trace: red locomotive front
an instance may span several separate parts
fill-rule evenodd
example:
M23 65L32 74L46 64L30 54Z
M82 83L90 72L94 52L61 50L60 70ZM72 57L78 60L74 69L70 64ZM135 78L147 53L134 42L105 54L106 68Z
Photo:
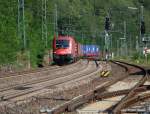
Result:
M75 58L76 60L77 54L77 49L76 45L77 46L75 41L73 37L69 36L61 36L59 35L57 39L54 37L53 46L53 59L55 63L71 62L74 62Z

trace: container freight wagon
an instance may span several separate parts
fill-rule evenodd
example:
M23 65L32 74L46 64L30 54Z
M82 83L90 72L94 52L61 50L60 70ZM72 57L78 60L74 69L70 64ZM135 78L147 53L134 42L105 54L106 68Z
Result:
M99 59L100 55L100 49L98 45L82 45L83 57L89 59L95 59L93 60L98 59Z

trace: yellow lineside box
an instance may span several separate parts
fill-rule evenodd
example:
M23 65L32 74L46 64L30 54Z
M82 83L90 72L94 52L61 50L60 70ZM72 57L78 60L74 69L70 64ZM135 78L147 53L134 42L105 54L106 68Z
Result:
M100 73L100 77L108 77L110 75L110 71L101 71Z

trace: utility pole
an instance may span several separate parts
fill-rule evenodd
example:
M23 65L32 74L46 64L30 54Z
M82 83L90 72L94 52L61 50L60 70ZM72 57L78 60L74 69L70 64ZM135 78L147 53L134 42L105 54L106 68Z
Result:
M54 32L56 35L56 39L58 36L58 26L57 19L58 21L57 17L58 18L57 5L56 3L55 6L55 10L54 15L55 13L54 20L54 24L55 22L54 27ZM62 31L61 30L61 32L62 32Z
M127 28L126 27L126 21L124 21L124 44L123 42L125 49L125 55L127 55L127 45L126 32Z
M23 42L23 45L22 49L25 50L26 50L27 46L26 36L25 25L25 21L24 8L24 0L18 0L18 37L23 40L22 44Z
M119 52L120 54L119 49L120 49L119 44L119 40L117 40L117 54L118 58L120 55Z
M142 25L144 25L144 22L143 9L145 7L141 6L140 9L140 39L141 45L143 40L143 39L145 31L144 29L144 31L141 29L146 28ZM146 45L146 41L144 46L143 44L143 48L142 51Z
M112 51L113 53L112 49L113 51L113 45L112 34L110 36L110 48L111 54L113 54ZM112 57L112 55L110 56Z
M81 32L82 36L82 44L84 44L83 41L84 41L83 38L83 32Z
M140 29L141 27L141 22L144 21L143 12L143 6L141 6L141 10L140 19ZM140 35L141 41L143 37L141 33L141 29L140 31Z
M141 40L140 41L142 40L144 44L143 47L142 51L143 50L147 48L147 41L144 37L145 33L145 28L144 15L143 17L144 13L144 8L142 4L141 9L140 22L140 36ZM148 61L147 54L145 52L145 60L147 64Z
M25 9L24 0L18 0L18 37L23 40L21 44L23 44L22 50L26 53L28 57L28 62L27 60L28 67L27 65L28 69L30 69L30 65L31 67L30 62L30 52L31 51L27 50L27 41L26 34L25 19Z
M126 40L126 21L124 21L124 37Z
M47 0L42 0L42 40L45 40L45 47L46 49L48 44L47 37L48 39L47 30Z
M21 7L20 0L18 0L18 24L17 22L18 26L18 32L17 30L18 34L18 37L21 38L21 34L20 31L21 33L20 28L21 30L20 23L20 17L22 12L20 12Z
M139 45L138 36L136 36L136 47L137 53L139 50Z
M109 53L110 49L109 51L110 43L110 39L109 32L108 32L110 29L110 17L109 12L107 16L105 19L105 54L106 52L105 56L106 55L105 57L106 61L109 57Z

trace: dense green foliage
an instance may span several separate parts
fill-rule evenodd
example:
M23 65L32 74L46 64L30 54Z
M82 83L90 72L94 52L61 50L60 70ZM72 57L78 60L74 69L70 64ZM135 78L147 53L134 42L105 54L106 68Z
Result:
M48 38L48 47L45 47L45 39L42 39L42 0L25 0L25 27L27 43L27 48L30 52L30 58L32 65L35 65L38 58L36 57L40 54L44 54L45 50L49 50L51 47L51 42L55 31L62 31L65 33L73 35L82 43L95 43L99 44L103 49L104 45L104 26L105 18L108 12L110 13L111 21L113 25L110 31L120 31L118 32L111 32L112 36L112 50L115 51L117 50L117 39L124 36L119 32L123 32L123 21L126 21L127 25L127 40L129 44L129 48L135 50L135 37L139 35L139 25L140 17L139 10L141 5L144 4L144 17L146 25L146 33L150 33L150 19L149 21L150 15L150 0L47 0L47 16ZM20 53L22 53L23 41L22 37L18 37L18 27L17 23L18 11L18 0L1 0L0 3L0 64L12 63L16 62ZM57 7L58 29L54 30L56 15L56 9ZM128 9L129 6L139 8L136 10L132 10Z

